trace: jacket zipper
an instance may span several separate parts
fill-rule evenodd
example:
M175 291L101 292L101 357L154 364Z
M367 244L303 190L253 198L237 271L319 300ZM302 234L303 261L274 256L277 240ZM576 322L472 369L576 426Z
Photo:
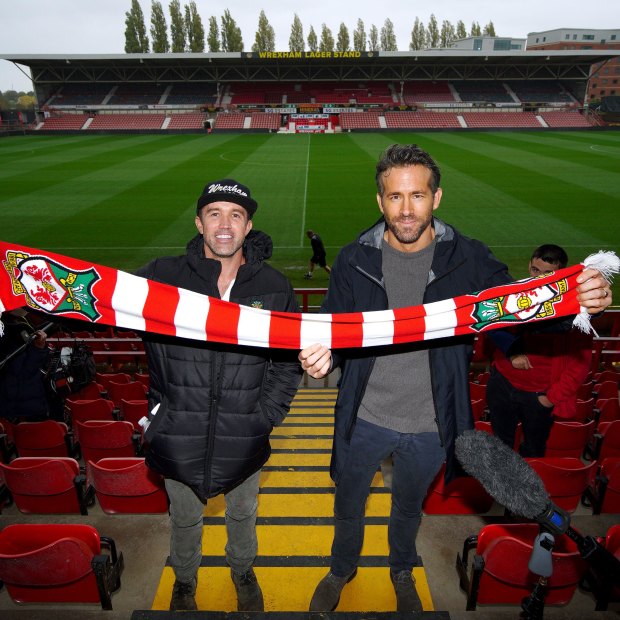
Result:
M217 351L213 353L213 359L211 367L211 383L212 387L209 405L209 431L207 441L207 453L205 461L204 477L205 483L204 495L208 498L211 484L211 465L213 453L213 448L215 440L215 431L217 419L217 413L219 401L219 391L220 387L218 374L221 356L222 354Z
M354 405L354 414L351 419L347 428L345 436L347 440L350 440L357 419L357 415L360 404L376 360L376 356L373 356L370 361L370 365L363 382L363 388L358 391ZM357 265L353 265L357 271L377 285L385 292L385 288L382 282L367 272Z
M443 430L441 426L437 409L436 387L435 384L432 360L431 351L428 351L429 374L431 382L431 388L433 399L433 406L435 414L435 420L438 430L441 446L445 447L446 444ZM429 287L453 271L465 261L463 261L457 265L456 265L451 269L440 276L439 278L435 277L434 279L427 283L424 296L425 297ZM425 300L424 303L428 303Z

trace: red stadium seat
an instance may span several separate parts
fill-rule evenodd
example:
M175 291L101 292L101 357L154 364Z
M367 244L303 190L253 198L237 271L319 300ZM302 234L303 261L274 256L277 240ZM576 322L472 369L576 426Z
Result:
M148 415L148 402L146 399L134 400L128 400L122 399L120 410L122 419L131 422L135 430L141 432L142 428L139 424L139 420Z
M602 422L609 422L620 419L620 401L616 398L610 398L606 399L600 399L596 401L595 414L597 425Z
M568 457L544 457L542 458L529 458L525 459L538 474L543 482L551 500L561 508L569 512L574 512L578 506L582 495L593 480L598 466L596 460L586 465L580 459Z
M121 405L121 400L142 400L146 398L146 388L143 383L137 381L133 381L129 383L119 383L112 381L109 383L108 392L109 398L113 401L115 406L120 409Z
M595 611L607 611L609 602L616 603L620 602L620 583L612 577L610 571L596 570L594 566L590 566L583 580L587 590L593 592L596 600ZM620 562L620 525L612 525L607 532L605 538L602 542L602 546Z
M618 382L615 380L608 380L600 383L595 384L593 390L597 400L600 399L614 398L618 401Z
M580 458L586 445L592 436L594 430L595 424L594 420L584 424L576 422L560 422L556 420L552 425L546 448L545 456L550 457L555 456Z
M114 403L110 400L99 398L91 400L75 400L67 399L65 402L65 409L75 435L75 439L79 441L75 426L77 422L84 422L90 420L114 420Z
M577 393L577 400L587 400L592 398L593 383L592 381L588 381L579 386Z
M61 422L50 420L39 422L23 422L13 426L16 453L21 457L32 456L48 456L67 457L72 456L73 448L69 439L67 425Z
M163 477L149 469L145 463L144 458L103 458L96 463L88 462L87 468L88 482L95 490L96 496L103 511L109 514L122 513L163 513L168 511L168 500L163 481Z
M82 423L78 421L76 425L81 450L84 461L98 462L101 458L118 457L131 457L136 456L138 436L134 434L133 426L130 422L122 421L97 421L93 420Z
M92 382L77 392L73 393L70 397L74 400L88 400L97 399L102 397L103 387L99 384L95 382Z
M144 384L147 389L148 390L150 383L150 375L147 373L134 373L134 379Z
M96 375L96 381L107 391L109 386L109 382L113 381L117 383L127 383L131 382L131 376L127 373L101 373L97 372Z
M577 400L576 405L576 409L575 416L569 419L567 418L562 418L562 421L571 421L575 422L584 423L594 418L594 408L595 402L593 397L591 397L587 400Z
M15 524L6 526L0 533L0 578L4 583L11 598L18 603L99 603L103 609L112 610L111 593L121 588L120 577L123 567L123 557L118 555L114 541L100 535L93 526L82 524ZM102 554L102 547L108 550Z
M486 385L490 377L490 371L482 371L484 372L480 372L476 378L476 383L487 386Z
M586 493L584 501L587 505L591 505L594 514L609 513L620 513L620 457L608 457L602 461L599 473L591 483Z
M535 538L541 528L536 524L494 524L483 527L477 536L470 536L464 543L462 554L457 556L457 568L460 578L460 586L467 594L467 610L475 610L478 604L511 605L519 605L523 598L529 596L538 580L538 576L529 571L528 566ZM586 568L575 543L566 536L556 536L553 552L553 572L547 583L545 605L563 605L569 603ZM469 552L475 550L475 560L469 563Z
M470 397L471 400L482 400L486 409L487 405L486 385L469 381Z
M0 463L0 467L7 487L11 494L17 508L23 513L45 514L50 513L74 513L86 515L89 498L85 495L85 478L80 473L78 462L73 458L47 457L21 457L15 459L9 464Z
M608 457L620 457L620 420L615 420L611 422L603 422L599 423L596 434L592 438L590 451L593 459L597 459L601 462Z
M492 435L494 433L493 432L490 421L476 420L474 424L475 429L481 431L486 432Z
M471 402L473 417L474 421L478 421L482 420L485 416L485 402L482 398L477 400L472 400Z
M128 367L135 367L140 361L136 354L138 350L137 344L125 338L116 337L109 343L110 357L110 362L113 369L117 370Z
M474 424L475 429L481 431L486 432L492 435L494 434L490 421L476 420ZM515 434L515 443L513 448L517 452L522 440L522 426L519 421Z
M620 384L620 372L613 370L605 370L596 374L594 378L597 383L602 383L608 381L614 381L618 384Z
M444 481L445 469L445 463L430 486L423 504L423 513L428 514L483 514L489 511L494 501L475 478L467 477L457 477L446 485Z

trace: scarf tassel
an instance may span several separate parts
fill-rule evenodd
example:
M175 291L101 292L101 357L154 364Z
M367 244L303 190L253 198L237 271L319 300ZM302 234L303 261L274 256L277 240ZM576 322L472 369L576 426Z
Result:
M620 258L613 251L599 251L588 256L582 263L584 267L598 270L605 279L611 283L614 275L620 272ZM598 337L598 336L591 323L591 316L585 307L581 306L579 315L577 314L573 322L574 327L587 334L592 333Z

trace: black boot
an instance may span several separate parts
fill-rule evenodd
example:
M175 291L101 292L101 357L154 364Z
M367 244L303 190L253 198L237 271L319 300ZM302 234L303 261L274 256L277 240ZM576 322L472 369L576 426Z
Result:
M195 599L196 583L196 579L194 579L190 582L183 582L176 580L173 587L172 595L169 609L172 611L189 610L197 610L197 607Z
M422 604L415 587L415 580L411 571L403 570L395 573L390 570L390 575L395 591L397 603L397 611L402 612L408 611L423 612Z
M262 592L252 567L240 575L231 569L231 576L237 593L238 611L264 611L264 602Z
M353 573L344 577L339 577L330 572L321 580L317 586L311 601L309 611L315 611L327 612L335 610L339 602L341 592L345 585L356 576L357 570L356 568Z

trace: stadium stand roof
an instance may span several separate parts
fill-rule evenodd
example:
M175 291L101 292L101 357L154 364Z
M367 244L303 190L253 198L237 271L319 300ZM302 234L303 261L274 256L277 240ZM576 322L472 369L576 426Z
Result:
M77 54L1 54L0 58L29 68L35 85L67 83L120 82L286 81L333 80L344 81L375 80L403 81L422 80L535 80L539 79L584 80L588 78L592 64L608 60L617 56L619 52L612 50L575 50L504 52L471 51L443 49L412 52L328 52L216 53L83 55Z

